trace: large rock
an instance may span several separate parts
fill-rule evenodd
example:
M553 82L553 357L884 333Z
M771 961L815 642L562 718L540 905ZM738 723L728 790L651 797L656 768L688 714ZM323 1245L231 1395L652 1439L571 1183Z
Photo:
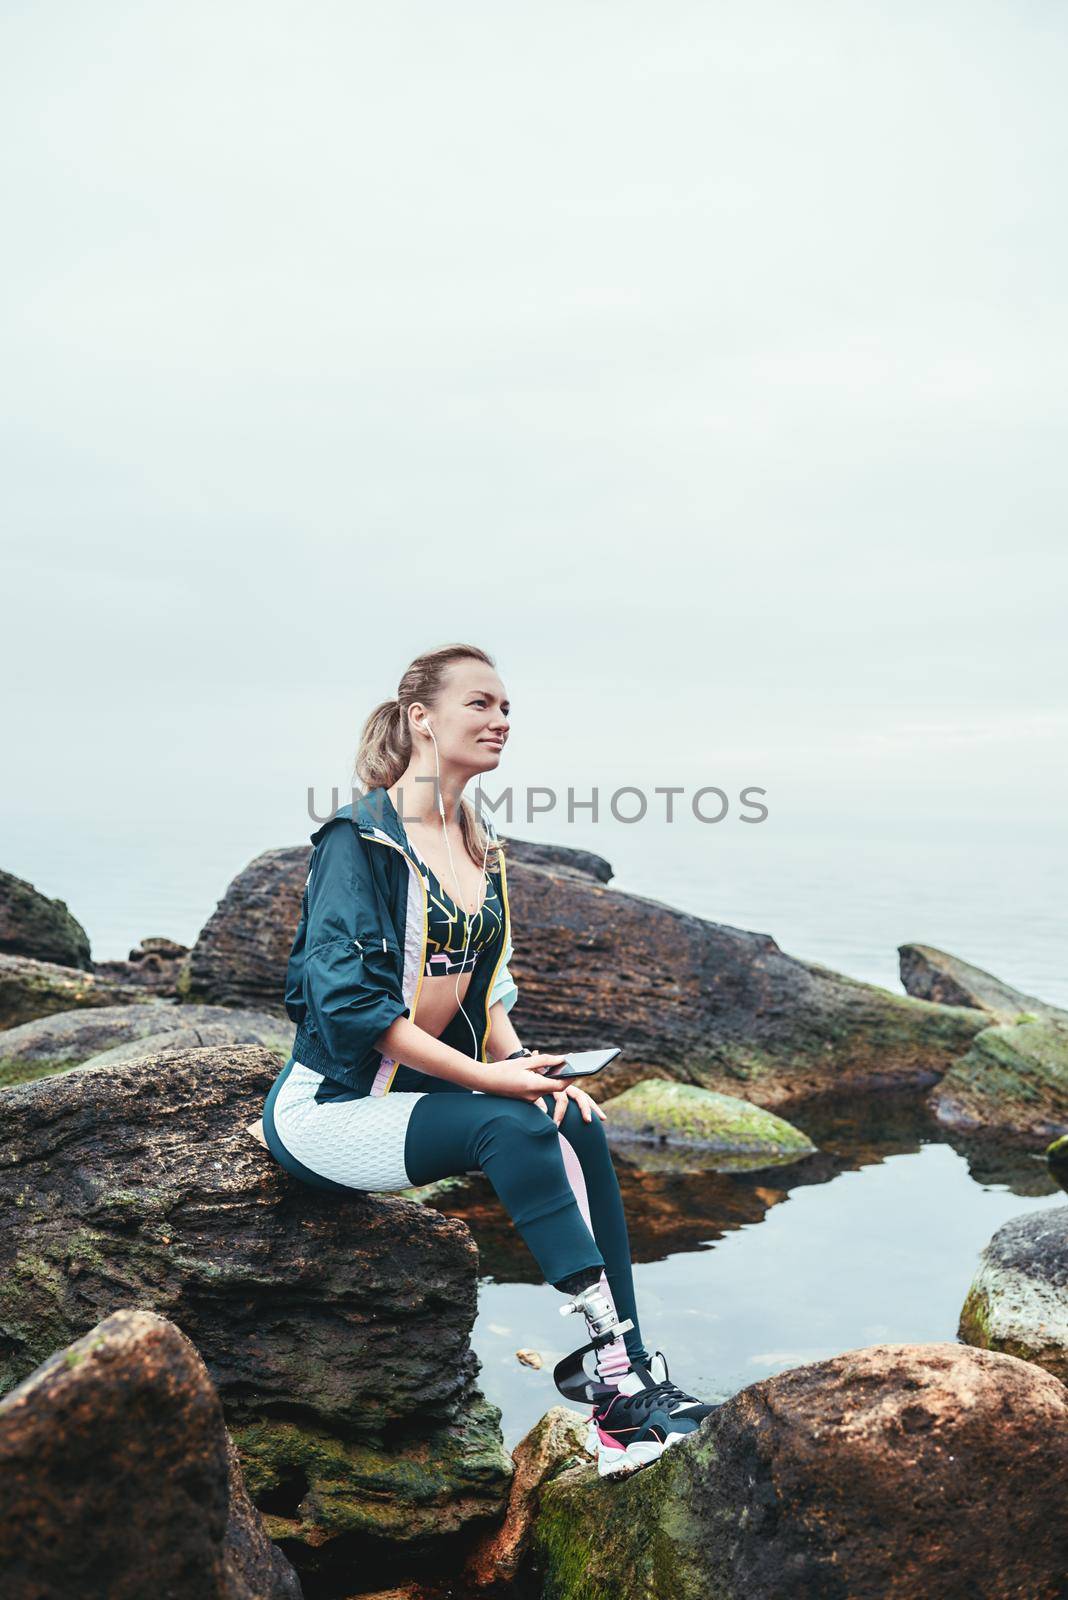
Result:
M898 948L901 981L907 993L915 997L947 1005L972 1007L984 1011L999 1021L1013 1022L1022 1014L1068 1018L1064 1010L1007 984L992 974L937 948L918 944L905 944Z
M267 1536L245 1490L217 1394L196 1349L175 1325L153 1313L120 1309L66 1349L57 1352L0 1401L0 1579L4 1600L139 1600L154 1594L173 1600L300 1600L301 1588L294 1569Z
M613 867L606 859L594 853L578 848L511 838L503 835L509 868L516 862L524 865L543 866L591 878L601 883L608 883L614 875Z
M92 967L89 938L85 930L69 911L65 902L44 896L30 883L4 871L0 871L0 953L86 970Z
M961 1314L958 1335L969 1344L1014 1355L1044 1368L1068 1383L1068 1204L1059 1203L1046 1210L1025 1214L1001 1226L981 1253L979 1269L970 1287Z
M259 1114L279 1063L266 1048L170 1050L106 1067L88 1066L0 1091L5 1140L0 1153L0 1390L18 1382L43 1359L120 1306L148 1308L175 1321L196 1345L218 1390L256 1505L284 1521L284 1550L301 1570L394 1555L397 1537L413 1555L500 1513L512 1469L499 1437L499 1415L473 1387L478 1364L468 1342L476 1311L477 1251L468 1229L425 1206L395 1197L318 1191L289 1176L245 1130Z
M312 851L310 846L271 850L258 856L234 878L198 937L190 956L182 993L185 998L235 1006L281 1006L284 997L286 967L299 916Z
M1052 1375L1013 1357L950 1343L876 1345L788 1371L744 1389L652 1466L622 1480L599 1479L594 1467L571 1469L543 1488L534 1544L545 1600L796 1600L947 1600L976 1595L988 1600L1057 1600L1063 1596L1068 1539L1068 1390Z
M595 872L571 864L536 864L513 844L508 853L518 1000L511 1015L522 1039L550 1051L620 1045L623 1056L589 1085L594 1096L616 1093L645 1077L668 1076L727 1093L737 1093L769 1109L831 1089L934 1083L989 1019L969 1007L948 1007L900 996L784 954L770 936L712 923L653 900L606 888ZM309 847L269 851L237 876L197 941L190 959L188 997L227 1005L278 1006L311 853Z
M78 969L25 957L0 954L0 1029L9 1029L52 1014L77 1009L144 1003L145 993L142 986L115 980Z
M190 956L181 992L186 997L232 1005L280 1005L284 987L285 969L297 924L312 851L310 845L271 850L257 857L234 878L200 934ZM582 882L604 882L613 874L609 862L591 852L521 841L507 841L509 867L513 861L547 865Z
M806 1135L785 1120L747 1100L686 1084L660 1079L646 1079L602 1104L606 1116L605 1131L611 1143L620 1146L628 1161L652 1171L665 1168L681 1170L690 1162L729 1165L723 1158L746 1157L748 1166L795 1161L816 1151L816 1147Z
M955 1130L996 1132L1044 1142L1068 1131L1068 1021L1049 1017L988 1027L977 1035L968 1051L953 1065L929 1094L929 1103L938 1121Z
M512 1451L514 1472L505 1516L500 1526L484 1534L472 1551L464 1574L476 1589L498 1588L510 1589L518 1578L529 1548L533 1526L538 1513L543 1486L566 1468L587 1463L590 1458L585 1445L586 1417L560 1405L552 1407L534 1426Z
M80 1064L153 1053L163 1048L262 1043L286 1060L292 1043L293 1027L288 1017L217 1006L180 1005L164 1000L152 1000L137 1004L81 1009L55 1014L0 1032L0 1087L64 1071Z

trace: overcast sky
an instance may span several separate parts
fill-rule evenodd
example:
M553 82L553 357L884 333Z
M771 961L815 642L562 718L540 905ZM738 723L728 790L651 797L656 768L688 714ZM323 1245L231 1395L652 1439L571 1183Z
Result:
M421 649L465 639L491 650L514 702L507 780L524 785L762 784L778 829L823 822L858 837L883 824L921 835L971 826L988 861L1008 831L1046 830L1056 849L1066 796L1065 562L1067 19L1053 4L636 4L345 3L19 4L9 0L0 29L3 86L2 505L5 536L5 865L110 927L145 859L170 898L201 873L208 912L230 874L260 849L307 839L306 788L347 782L361 721ZM566 823L525 831L572 842Z

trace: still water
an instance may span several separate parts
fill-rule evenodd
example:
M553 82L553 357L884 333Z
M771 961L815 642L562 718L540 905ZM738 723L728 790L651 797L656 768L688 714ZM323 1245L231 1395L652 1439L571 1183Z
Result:
M790 1118L817 1143L818 1153L786 1167L739 1173L641 1173L617 1151L616 1160L630 1231L640 1323L646 1346L664 1350L673 1380L703 1398L718 1399L782 1370L872 1343L956 1340L959 1314L982 1248L1002 1223L1025 1212L1068 1204L1037 1152L951 1144L923 1110L922 1095L888 1093L796 1109ZM482 1363L481 1386L501 1411L505 1444L510 1450L550 1405L564 1403L551 1380L553 1363L583 1341L574 1320L558 1316L563 1297L545 1283L484 1178L474 1178L439 1204L447 1214L464 1217L479 1243L482 1272L479 1310L472 1341ZM517 1348L538 1349L545 1362L539 1371L516 1361Z

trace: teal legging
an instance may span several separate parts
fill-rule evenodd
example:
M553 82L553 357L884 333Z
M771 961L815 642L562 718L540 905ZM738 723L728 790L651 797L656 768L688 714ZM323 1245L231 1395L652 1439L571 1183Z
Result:
M570 1100L559 1128L540 1104L467 1089L450 1081L425 1076L426 1090L404 1096L395 1119L393 1095L368 1103L365 1098L289 1059L276 1079L264 1105L263 1127L269 1147L279 1163L304 1182L336 1191L415 1187L478 1169L486 1174L546 1278L573 1294L580 1280L593 1283L603 1270L619 1318L634 1323L623 1337L630 1361L649 1363L638 1324L628 1234L618 1182L600 1118L585 1122L577 1104Z
M634 1322L623 1338L631 1361L649 1362L639 1329L627 1227L618 1182L602 1123L595 1115L587 1124L575 1102L570 1100L559 1128L539 1105L510 1097L474 1093L450 1084L450 1091L428 1093L417 1104L408 1123L403 1159L415 1186L476 1168L485 1172L550 1284L556 1285L585 1268L604 1269L619 1317ZM593 1229L586 1226L565 1166L560 1135L570 1144L580 1167Z

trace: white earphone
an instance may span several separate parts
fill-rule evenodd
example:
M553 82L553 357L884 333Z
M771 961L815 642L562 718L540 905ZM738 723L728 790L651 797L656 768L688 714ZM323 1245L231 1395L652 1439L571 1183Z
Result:
M454 882L458 893L457 905L464 910L467 930L460 971L456 975L455 997L460 1011L467 1021L475 1047L477 1060L478 1044L477 1035L460 997L459 988L460 977L465 967L470 943L473 914L468 914L452 855L446 824L440 779L440 764L436 739L428 718L424 717L421 727L425 728L434 742L437 782L438 807ZM487 836L481 871L484 879L490 841L489 830L485 829ZM481 780L479 776L476 812L481 819Z

